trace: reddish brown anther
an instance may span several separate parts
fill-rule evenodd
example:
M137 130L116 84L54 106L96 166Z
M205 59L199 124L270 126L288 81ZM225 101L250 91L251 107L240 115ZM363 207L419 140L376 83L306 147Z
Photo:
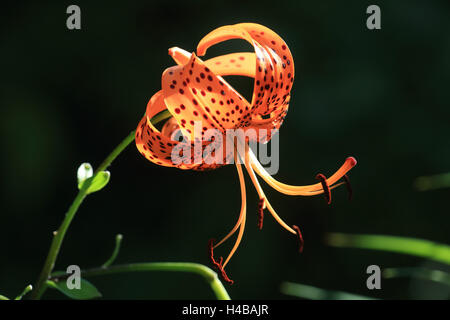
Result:
M234 284L234 281L229 278L226 273L223 267L223 257L219 257L219 262L216 261L214 257L214 239L210 239L208 243L208 248L210 259L215 268L219 271L221 278L226 282L230 284Z
M345 182L349 195L348 197L350 201L352 198L352 187L350 183L350 181L347 175L344 175L343 177L345 181Z
M264 212L264 199L260 199L258 203L258 207L257 211L258 217L257 225L260 230L261 230L263 226Z
M235 282L229 278L226 273L222 265L223 261L223 257L220 257L220 261L219 262L217 266L216 264L216 267L220 273L221 277L223 280L231 285Z
M322 173L321 175L320 173L316 175L316 179L320 181L321 182L324 193L326 199L328 204L332 203L331 202L331 194L330 189L326 178Z
M299 252L302 253L304 245L304 241L302 235L302 234L299 227L295 225L292 226L294 230L295 230L298 237L299 245Z
M213 251L214 247L213 249L215 239L210 239L208 242L208 251L211 263L215 265L217 264L217 263L214 258L214 253Z

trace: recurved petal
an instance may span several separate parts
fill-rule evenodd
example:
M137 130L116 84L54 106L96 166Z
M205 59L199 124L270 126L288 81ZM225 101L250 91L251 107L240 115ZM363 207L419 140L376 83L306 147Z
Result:
M174 164L171 157L173 148L181 143L170 139L170 137L163 135L150 121L153 116L166 109L161 91L159 91L149 100L145 116L141 120L136 130L135 139L136 145L140 153L150 161L154 163L162 166L177 167L181 169L191 169L196 165L192 164L186 164L182 163L178 164Z
M210 69L216 74L222 76L234 75L245 76L253 78L255 77L255 71L256 57L254 53L244 52L239 52L215 57L205 61L205 65Z
M200 59L192 53L188 63L169 68L163 73L162 82L162 89L164 93L164 97L167 107L177 120L184 135L189 137L193 142L195 138L201 138L207 129L216 129L224 134L226 129L233 128L241 125L249 115L249 104L245 99L220 76L216 74ZM182 61L183 57L177 56L177 60ZM199 132L194 132L196 128L200 128ZM201 124L196 127L196 122Z
M254 46L255 54L255 72L241 72L242 75L251 76L255 78L254 88L251 106L252 112L252 116L251 125L256 127L278 129L282 123L287 112L294 75L294 67L292 55L284 40L271 30L259 24L247 23L225 26L214 30L204 37L198 45L197 49L198 55L204 55L209 47L217 43L231 39L239 38L247 41ZM246 66L247 70L251 69L251 66Z

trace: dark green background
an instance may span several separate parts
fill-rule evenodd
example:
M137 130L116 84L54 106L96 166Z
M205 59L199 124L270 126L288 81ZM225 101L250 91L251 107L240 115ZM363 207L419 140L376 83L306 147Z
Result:
M449 146L450 20L448 1L276 1L214 1L177 1L108 2L76 1L82 12L82 31L69 31L66 27L66 1L2 4L0 24L1 105L0 124L1 134L0 293L12 297L36 279L44 261L52 237L76 193L76 168L83 162L91 162L95 166L135 127L143 114L148 100L160 87L161 72L174 63L167 54L167 48L178 46L192 52L201 38L216 27L241 22L255 22L268 26L284 38L294 55L296 73L289 113L280 133L280 169L275 178L288 183L307 184L314 182L315 173L332 174L349 154L357 157L358 165L351 173L355 199L348 203L345 187L333 192L333 204L328 206L322 196L308 198L283 196L263 185L274 207L287 222L301 226L306 240L304 254L297 254L295 239L267 216L262 232L256 229L257 195L248 183L248 222L243 242L227 268L236 283L227 289L233 299L285 299L278 289L283 280L384 298L448 297L448 288L407 279L383 280L382 290L371 292L365 287L367 265L377 264L381 267L419 266L444 267L411 257L388 253L327 247L322 240L326 232L387 234L423 238L449 244L448 189L419 193L412 187L416 176L450 172L450 150ZM61 270L74 263L86 268L100 265L109 257L117 232L125 236L118 262L189 261L207 264L206 245L209 238L221 238L234 224L240 208L239 184L234 166L203 173L160 167L145 160L131 145L110 167L111 181L105 189L86 199L69 230L55 269ZM91 278L106 298L137 299L213 298L213 294L203 280L193 274L147 273ZM382 12L382 30L371 31L366 28L366 7L378 3ZM244 42L234 41L230 47L224 45L207 53L209 58L222 49L250 50ZM48 291L45 298L61 298L60 293ZM217 254L228 254L231 242Z

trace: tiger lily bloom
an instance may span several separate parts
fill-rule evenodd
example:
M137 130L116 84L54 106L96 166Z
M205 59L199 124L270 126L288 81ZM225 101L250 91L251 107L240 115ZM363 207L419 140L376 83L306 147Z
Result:
M236 251L242 239L246 222L246 188L242 163L259 195L257 226L262 229L264 209L268 211L279 224L298 239L299 251L303 251L303 239L299 226L290 225L281 219L270 203L259 182L258 177L262 178L269 186L282 193L289 195L310 196L324 194L327 202L331 204L331 190L345 183L351 192L351 188L346 173L357 164L353 157L347 158L342 166L330 177L320 174L316 175L317 183L304 186L295 186L282 183L273 178L259 162L249 145L251 139L259 143L267 143L271 138L273 132L279 129L287 113L294 76L294 64L292 55L287 45L276 33L264 26L252 23L242 23L218 28L209 33L198 43L197 53L190 53L177 47L169 49L169 54L177 64L165 70L162 76L162 89L150 99L144 116L137 127L135 140L139 152L150 161L159 165L199 171L216 169L228 161L212 162L205 158L195 161L195 153L181 151L181 156L185 161L174 163L173 156L175 148L200 143L202 152L216 142L202 139L208 129L214 129L225 137L228 129L256 130L256 137L243 139L233 138L234 152L230 155L227 151L215 156L227 160L233 156L240 183L242 203L238 219L231 231L220 241L209 240L209 253L211 261L225 281L232 283L224 269ZM204 55L209 47L230 39L242 39L254 46L254 52L240 52L223 55L204 61L198 57ZM223 76L236 75L254 78L254 88L251 102L249 102L224 80ZM214 257L214 250L237 232L237 239L226 259ZM159 131L152 123L152 117L164 111L169 111L171 116ZM184 142L172 138L177 131L187 138ZM200 122L200 133L195 125ZM343 178L345 182L338 182Z

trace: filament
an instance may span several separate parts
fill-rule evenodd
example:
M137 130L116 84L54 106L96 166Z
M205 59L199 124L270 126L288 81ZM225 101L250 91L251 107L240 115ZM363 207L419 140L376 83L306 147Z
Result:
M302 186L298 186L288 185L280 182L273 178L261 165L252 151L248 149L249 156L251 160L252 167L256 172L260 176L273 188L282 193L289 195L298 195L309 196L321 194L323 193L322 183L317 183L312 185ZM356 165L356 160L352 157L348 157L340 169L328 179L327 178L327 182L331 190L338 186L342 184L342 183L332 186L336 182L346 174L350 169Z
M236 144L235 147L235 153L234 151L235 162L239 177L241 189L242 204L240 216L239 221L240 219L240 227L238 235L235 243L233 247L223 265L223 269L225 267L231 258L234 254L240 243L242 239L245 227L246 215L246 194L245 181L243 173L242 167L237 158L238 156L236 150Z

